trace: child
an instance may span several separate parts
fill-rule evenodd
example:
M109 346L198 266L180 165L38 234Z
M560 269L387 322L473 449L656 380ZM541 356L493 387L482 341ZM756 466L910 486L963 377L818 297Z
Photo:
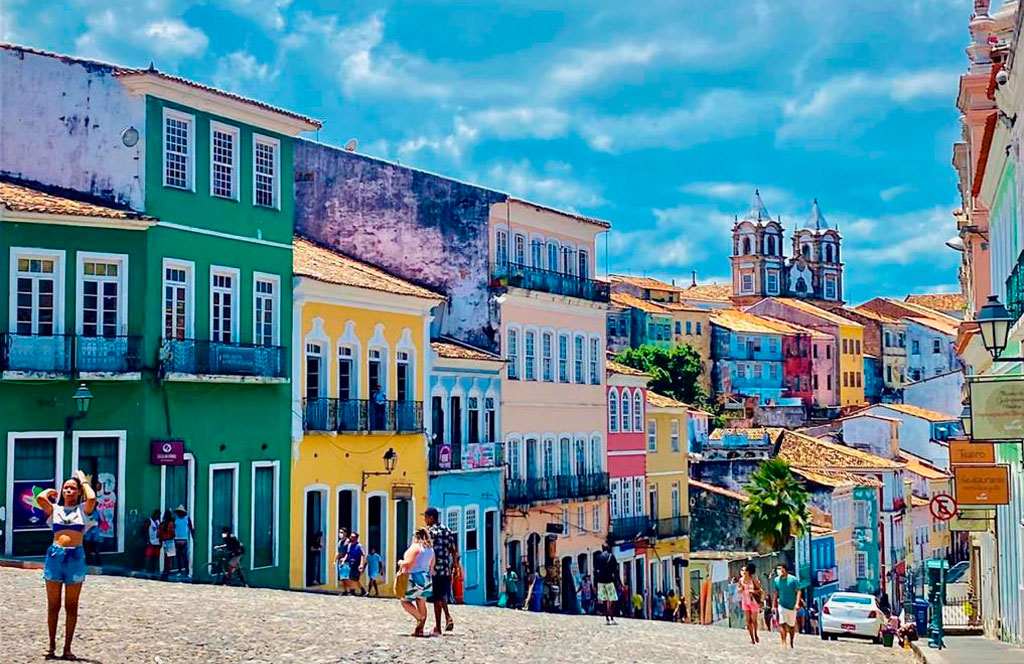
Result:
M380 555L374 547L370 547L366 562L366 570L368 582L368 592L379 598L379 589L378 582L382 569L382 560Z

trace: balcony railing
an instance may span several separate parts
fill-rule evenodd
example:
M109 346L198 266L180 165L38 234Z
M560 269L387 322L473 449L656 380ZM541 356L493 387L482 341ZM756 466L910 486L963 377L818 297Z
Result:
M610 286L606 283L569 274L513 263L494 263L492 267L492 283L499 286L514 287L602 302L608 302L610 298Z
M656 530L658 538L666 538L688 536L690 531L690 516L677 516L675 517L663 518L656 520Z
M104 336L100 337L65 335L30 335L7 333L0 336L0 370L17 372L68 375L73 372L124 373L141 371L142 338L137 336Z
M1006 289L1007 293L1006 302L1006 307L1015 321L1024 315L1024 252L1018 258L1015 266L1011 272L1006 282Z
M629 540L645 537L652 537L655 533L655 521L647 516L632 516L615 518L611 520L609 534L611 538L618 541Z
M246 377L277 378L287 377L287 359L284 347L209 341L165 339L161 345L161 365L163 373L173 373L199 375L216 375Z
M303 406L303 422L305 431L364 432L418 432L423 430L422 401L386 401L379 403L369 400L345 400L333 398L304 399Z
M593 497L608 494L609 484L609 477L607 473L594 473L583 475L562 475L543 478L508 478L506 484L506 504L524 504L552 500Z
M429 448L428 462L430 471L491 469L504 465L503 445L498 442L480 442L476 443L451 443L431 444Z

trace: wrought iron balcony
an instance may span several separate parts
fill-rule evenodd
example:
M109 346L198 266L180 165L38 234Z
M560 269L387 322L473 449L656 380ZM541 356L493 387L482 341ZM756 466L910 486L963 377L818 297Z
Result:
M538 502L565 499L579 499L607 495L609 490L609 473L592 473L583 475L561 475L544 478L507 478L506 483L506 503L523 505Z
M673 517L657 519L656 524L656 536L659 538L667 538L688 536L690 531L690 516L677 516Z
M305 431L362 432L423 432L422 401L386 401L379 403L369 400L344 400L333 398L304 399L303 406L303 422Z
M530 266L512 263L494 263L492 267L492 285L500 287L515 287L600 302L608 302L610 298L610 288L609 284L591 279Z
M166 339L162 341L160 354L161 368L164 374L212 375L242 377L275 378L287 378L287 359L284 347L210 341Z
M430 471L493 469L504 465L504 449L501 442L481 442L479 443L449 443L431 444L429 448L428 465Z
M139 372L141 368L142 336L98 336L94 337L79 335L75 340L75 368L78 372L121 373Z
M645 537L651 537L655 535L656 531L655 521L647 516L633 516L629 517L622 517L611 519L609 532L609 536L614 540L619 541L627 541Z
M1006 281L1006 307L1015 321L1024 315L1024 252L1018 257L1017 262Z
M73 335L44 335L5 333L0 338L0 368L4 371L66 375L71 373L73 355L72 351Z

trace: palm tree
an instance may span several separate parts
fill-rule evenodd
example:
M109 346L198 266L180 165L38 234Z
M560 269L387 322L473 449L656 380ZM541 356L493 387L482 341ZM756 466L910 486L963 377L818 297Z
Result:
M748 523L748 531L751 536L760 540L774 551L782 551L793 537L803 534L808 526L807 504L809 496L802 483L791 473L789 463L780 459L770 459L762 462L752 476L746 490L749 500L743 507L743 513Z

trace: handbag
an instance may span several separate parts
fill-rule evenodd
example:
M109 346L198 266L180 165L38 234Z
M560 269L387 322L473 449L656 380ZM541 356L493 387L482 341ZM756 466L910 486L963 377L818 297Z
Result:
M351 569L348 563L343 563L339 565L338 572L339 579L348 580L350 575Z

